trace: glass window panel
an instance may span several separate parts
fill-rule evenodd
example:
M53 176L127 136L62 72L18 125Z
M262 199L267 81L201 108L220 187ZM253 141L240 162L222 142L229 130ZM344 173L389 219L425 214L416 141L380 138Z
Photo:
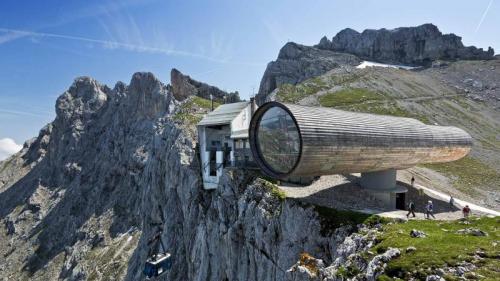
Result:
M268 166L276 172L281 173L289 173L298 160L300 145L300 139L296 125L291 116L283 109L279 107L273 107L264 113L259 124L257 136L259 150L264 160Z

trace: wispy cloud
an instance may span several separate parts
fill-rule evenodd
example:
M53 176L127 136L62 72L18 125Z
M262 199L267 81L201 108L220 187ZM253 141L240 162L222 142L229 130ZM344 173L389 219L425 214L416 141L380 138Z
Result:
M96 39L85 37L50 33L11 29L7 28L0 28L0 32L19 35L25 37L27 36L41 38L54 38L78 41L97 44L105 48L112 49L122 49L135 52L141 52L154 53L172 56L181 56L201 59L213 62L225 64L248 65L260 66L264 64L259 63L240 61L232 61L225 58L219 58L208 56L202 54L181 50L166 47L155 47L143 45L120 42L116 41Z
M266 18L261 20L262 23L267 30L270 36L273 40L277 46L281 46L289 40L289 37L287 37L287 32L282 26L279 22L276 21L271 19Z
M158 0L126 0L121 2L109 1L104 1L92 6L86 5L85 8L79 11L72 11L64 16L55 20L52 22L39 25L35 31L38 31L46 29L65 25L74 22L88 18L100 17L104 14L112 12L116 12L128 8L148 4ZM6 43L12 41L28 36L30 34L15 33L11 32L7 32L0 36L0 44Z
M190 51L184 51L176 47L173 41L168 39L168 31L156 24L151 25L146 22L139 22L129 13L128 9L120 9L116 7L120 3L109 3L101 7L102 14L97 20L101 27L105 33L108 40L104 47L110 49L115 49L124 48L124 43L129 50L131 46L139 46L144 48L135 49L134 51L142 51L193 57L224 64L263 65L252 62L235 61L232 56L234 52L234 48L233 39L220 32L212 32L208 39L198 44L194 44L198 50ZM119 41L119 45L114 43Z
M5 109L0 108L0 114L4 114L20 116L26 116L41 117L45 117L49 116L54 113L48 112L43 112L29 111L19 110Z
M192 78L197 79L197 77L202 77L211 74L220 70L222 68L218 67L216 68L210 69L205 71L192 73L189 74Z
M22 149L22 145L15 143L15 141L10 138L2 138L4 139L0 139L0 161L4 160L13 154L16 153Z
M210 52L213 56L220 57L226 57L226 59L231 60L230 56L233 52L233 40L232 38L228 38L222 34L220 33L213 32L211 33L210 42Z
M488 4L488 5L483 13L481 18L479 22L476 27L475 32L477 33L479 30L482 24L488 13L493 2L493 0L490 0Z
M118 49L141 53L152 53L170 56L180 56L203 60L219 64L238 65L253 67L264 67L267 62L258 62L233 59L233 41L222 34L212 33L206 44L197 44L198 51L187 51L181 48L176 48L173 42L166 37L165 30L160 30L157 25L147 26L143 23L139 24L129 12L130 8L150 3L158 0L130 0L120 1L108 0L95 5L87 7L69 16L64 17L46 25L40 26L35 30L0 27L0 45L15 40L29 37L32 43L42 43L52 48L75 53L79 52L67 48L61 44L50 44L47 40L43 41L44 38L52 38L84 42L86 47L91 48L98 46L102 48L111 50ZM106 40L60 33L42 32L48 28L59 26L87 18L94 18L101 26L105 34Z
M4 34L0 35L0 44L6 43L17 39L20 38L24 37L25 35L19 33L13 32L5 32Z
M102 15L97 20L109 39L109 41L127 43L125 44L145 45L141 30L134 18L128 13L127 9L120 9L120 3L111 2L100 7ZM117 48L120 46L107 46L109 49Z

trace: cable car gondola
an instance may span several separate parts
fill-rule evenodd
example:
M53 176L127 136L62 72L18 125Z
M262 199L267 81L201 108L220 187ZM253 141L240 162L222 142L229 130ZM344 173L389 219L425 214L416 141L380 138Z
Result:
M148 240L148 245L150 245L150 250L143 270L143 274L148 278L158 277L170 269L171 269L173 260L171 254L166 251L163 243L161 239L161 235L163 232L163 226L164 220L163 213L160 206L159 207L161 223L152 223L151 225L158 227L158 230L153 237ZM159 246L161 246L162 252L158 251Z
M148 258L148 259L145 264L143 272L147 277L148 278L156 277L159 276L168 270L171 269L172 263L172 258L170 253L160 254L162 253L158 254L157 254L155 258Z

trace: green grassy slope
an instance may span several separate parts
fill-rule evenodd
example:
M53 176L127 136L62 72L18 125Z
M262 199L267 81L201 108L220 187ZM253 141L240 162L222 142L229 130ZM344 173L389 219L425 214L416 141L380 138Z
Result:
M173 119L184 123L190 125L196 125L211 108L211 101L197 96L193 96L189 98L181 105L180 110L173 115ZM220 104L214 101L214 108L217 108Z
M407 275L411 273L425 280L425 276L435 273L435 269L445 266L452 267L458 266L460 262L466 261L474 264L477 268L474 272L483 276L482 280L500 280L500 218L471 218L467 225L462 221L455 221L447 222L427 220L427 221L416 220L405 223L386 224L383 228L383 233L377 238L381 241L372 249L374 253L383 252L390 247L401 249L401 256L389 262L385 271L386 276L393 277L398 277L404 280ZM488 236L477 236L458 234L457 229L474 228L487 232ZM427 233L427 238L412 238L409 234L413 228ZM448 275L444 279L457 281L456 276ZM415 247L416 251L406 252L409 246ZM476 258L479 252L481 258ZM467 275L472 278L472 273ZM382 275L379 279L385 279Z
M337 227L344 225L351 225L355 227L361 223L373 228L376 225L381 225L378 230L373 247L364 252L359 253L359 257L366 262L371 261L376 255L384 253L390 248L398 248L401 252L400 256L388 262L384 273L377 280L408 280L412 278L416 280L426 280L426 276L437 274L439 268L446 271L445 280L461 280L447 269L464 266L463 262L472 264L475 268L470 272L466 273L464 277L476 280L500 280L500 218L480 217L471 217L466 220L445 221L427 220L412 220L405 222L387 218L350 211L342 211L320 206L314 206L321 224L321 231L323 235L331 235ZM352 278L361 272L357 267L340 267L336 275ZM471 234L462 234L457 231L468 228L477 229L485 232L487 236L475 236ZM422 231L427 235L423 238L414 238L409 234L413 229ZM412 251L406 249L410 247L416 248ZM358 231L366 231L365 228ZM305 203L306 207L311 206Z

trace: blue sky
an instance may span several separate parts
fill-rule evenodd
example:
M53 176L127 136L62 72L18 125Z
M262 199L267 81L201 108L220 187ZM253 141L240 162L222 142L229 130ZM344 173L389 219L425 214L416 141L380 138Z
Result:
M47 0L37 1L2 0L0 4L0 139L12 138L17 144L37 135L40 128L55 118L54 107L56 98L68 88L76 76L91 76L111 87L119 80L128 83L133 73L139 71L151 71L165 83L169 82L170 69L174 67L198 80L229 90L238 90L243 98L248 98L253 89L257 90L267 62L275 59L281 46L288 41L311 45L317 43L323 35L331 37L343 28L350 27L360 31L367 28L391 28L417 25L430 22L436 24L443 33L454 33L462 37L465 44L486 48L492 45L498 54L500 47L500 0L462 1L231 1L140 1L136 0L62 1Z

